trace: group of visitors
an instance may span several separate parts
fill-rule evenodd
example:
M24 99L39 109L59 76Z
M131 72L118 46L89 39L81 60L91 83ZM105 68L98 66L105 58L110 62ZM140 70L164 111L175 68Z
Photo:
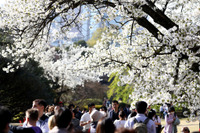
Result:
M173 107L172 101L170 104L166 103L160 106L160 117L164 119L166 115L167 115L169 111L169 107Z
M112 110L108 111L106 107L104 106L98 110L95 108L95 104L93 103L88 104L88 111L85 109L81 112L78 106L75 109L75 105L71 104L65 109L61 101L58 106L47 106L45 100L41 99L37 99L33 101L32 108L26 111L26 117L25 121L22 126L11 126L10 123L12 118L9 110L5 107L1 106L0 109L0 133L62 133L160 133L162 129L160 117L156 115L156 111L150 108L145 101L139 101L135 104L135 108L127 115L127 109L119 108L119 104L117 100L112 101ZM177 133L177 126L180 122L176 114L174 106L170 106L168 114L165 117L166 124L163 131L166 133ZM189 133L189 130L186 126L183 130L184 133Z

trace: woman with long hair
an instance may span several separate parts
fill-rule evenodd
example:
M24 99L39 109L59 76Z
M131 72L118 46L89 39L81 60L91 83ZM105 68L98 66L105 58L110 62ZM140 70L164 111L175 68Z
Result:
M181 123L180 122L176 114L175 109L173 106L169 108L169 112L165 117L166 124L165 127L164 132L167 133L177 133L177 125Z
M120 111L119 114L119 120L115 120L114 123L114 125L116 126L116 130L117 129L124 127L126 121L125 118L126 120L126 115L124 111Z
M96 130L96 133L114 133L116 128L115 127L115 126L110 118L102 118L104 119L100 119L98 122Z
M156 126L156 133L161 133L161 121L160 117L156 115L156 111L155 111L151 109L148 114L148 118L149 118L154 121L154 122Z

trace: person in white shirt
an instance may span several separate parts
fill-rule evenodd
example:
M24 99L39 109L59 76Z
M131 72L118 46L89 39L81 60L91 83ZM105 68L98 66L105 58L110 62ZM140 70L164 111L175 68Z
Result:
M156 129L157 133L159 133L162 127L161 126L161 120L159 116L155 115L153 118L154 123L155 121Z
M164 104L163 109L164 107L164 113L163 111L164 117L165 119L165 117L168 113L168 108L167 104Z
M156 111L152 109L151 109L148 114L148 118L152 119L154 121L156 128L156 133L160 133L161 131L161 121L160 117L156 115Z
M84 113L81 117L80 122L80 126L84 127L83 128L83 132L87 132L90 128L91 119L90 114L91 113L93 108L94 108L94 105L92 104L88 104L88 108L89 112Z
M47 105L45 100L43 99L36 99L33 101L32 108L34 108L38 109L39 113L39 119L36 124L36 126L40 127L43 133L48 133L49 131L48 122L48 118L50 118L46 115L45 115L44 111ZM26 120L23 124L23 127L27 127L27 122Z
M104 115L105 114L103 114L99 111L94 108L93 107L91 114L90 113L91 121L92 121L90 125L90 133L96 133L96 129L98 121L103 118L105 118Z
M106 106L102 106L100 109L100 111L103 115L104 113L104 117L108 117L108 114Z
M124 111L120 111L119 114L119 120L115 120L114 123L114 124L116 127L116 129L123 128L125 124L126 120L125 121L126 115Z
M147 110L147 103L144 101L138 101L136 104L136 109L137 115L134 117L127 120L124 126L125 128L129 128L129 129L133 128L134 124L134 119L137 118L135 119L139 122L144 122L147 118L145 114ZM146 125L147 127L147 132L150 133L156 133L156 129L155 124L152 120L149 120Z

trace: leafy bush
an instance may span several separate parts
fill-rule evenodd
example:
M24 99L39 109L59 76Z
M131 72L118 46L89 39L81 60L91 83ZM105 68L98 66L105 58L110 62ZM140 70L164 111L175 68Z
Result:
M90 103L94 103L96 108L100 108L101 105L102 107L102 100L100 99L96 99L88 98L90 99L85 99L76 101L73 103L75 106L79 106L81 109L86 108L88 109L88 104Z
M109 85L109 90L107 92L107 97L111 100L117 100L122 99L122 102L129 104L131 103L129 95L133 92L134 89L132 85L127 84L123 86L118 86L118 82L120 82L119 76L118 73L115 73L111 74L109 78L109 82L113 82ZM126 73L126 70L125 71Z
M98 110L103 106L101 105L95 105L95 108ZM88 111L88 106L84 106L84 109L85 107Z
M19 113L13 116L13 121L11 122L18 123L23 122L25 118L25 113L23 112L19 112Z

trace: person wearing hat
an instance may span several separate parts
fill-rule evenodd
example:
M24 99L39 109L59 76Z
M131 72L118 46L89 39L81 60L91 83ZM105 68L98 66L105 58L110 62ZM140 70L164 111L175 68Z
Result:
M62 101L61 100L58 104L63 111L65 110L65 109L64 105Z
M90 115L91 119L90 129L90 133L96 133L96 129L98 121L105 116L103 115L105 114L103 114L99 111L94 108L93 109Z
M183 127L181 131L183 133L190 133L190 131L188 127Z

